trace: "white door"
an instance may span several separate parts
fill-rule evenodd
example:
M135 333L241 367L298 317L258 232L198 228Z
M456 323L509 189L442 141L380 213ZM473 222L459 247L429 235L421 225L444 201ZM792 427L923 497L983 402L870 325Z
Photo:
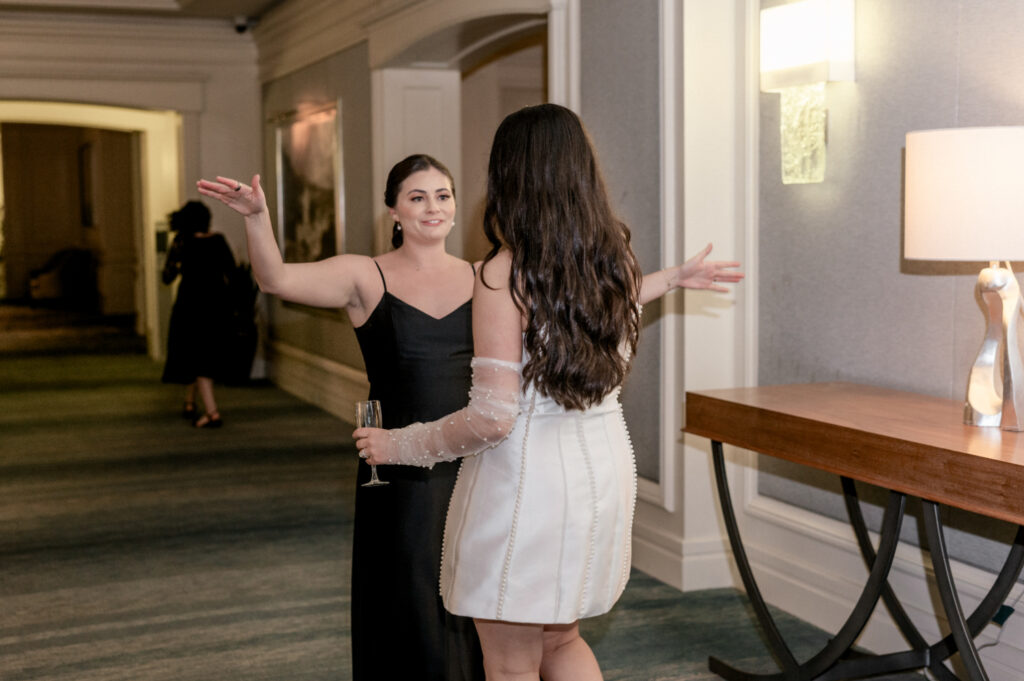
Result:
M431 155L449 168L458 188L461 176L461 143L460 98L461 76L459 70L437 69L390 68L374 70L372 83L373 157L374 161L373 182L376 207L374 247L376 254L390 249L391 226L383 201L387 173L394 164L411 154L422 153ZM457 218L456 225L448 239L448 251L462 258L463 242L462 228Z

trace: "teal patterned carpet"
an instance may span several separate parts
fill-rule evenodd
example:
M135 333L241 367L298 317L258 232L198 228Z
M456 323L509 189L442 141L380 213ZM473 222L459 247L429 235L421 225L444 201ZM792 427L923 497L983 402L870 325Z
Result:
M65 354L0 354L0 678L4 681L320 681L349 679L349 542L353 509L352 490L356 459L346 424L268 385L218 389L225 428L197 432L179 417L181 390L159 383L160 368L141 354ZM750 670L774 671L741 592L729 589L682 594L636 571L621 603L608 615L585 622L584 629L610 681L708 679L707 656L717 655ZM786 615L779 621L799 658L816 651L826 634Z

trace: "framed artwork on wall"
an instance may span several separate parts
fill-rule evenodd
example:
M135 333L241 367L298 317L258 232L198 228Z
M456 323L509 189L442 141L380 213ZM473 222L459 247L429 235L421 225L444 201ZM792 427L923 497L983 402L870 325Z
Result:
M278 223L285 262L313 262L345 252L340 111L340 101L325 108L299 113L280 121L276 130L277 195Z

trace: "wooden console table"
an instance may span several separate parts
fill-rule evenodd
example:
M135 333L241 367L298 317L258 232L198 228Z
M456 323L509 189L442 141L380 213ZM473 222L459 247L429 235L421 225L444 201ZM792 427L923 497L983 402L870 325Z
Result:
M718 494L731 546L745 589L781 670L774 674L749 674L711 657L710 670L730 681L832 681L928 668L939 681L952 681L957 678L943 662L958 651L971 681L988 681L973 641L1006 599L1024 566L1024 434L963 425L963 402L849 383L815 383L690 392L686 394L686 432L711 439ZM745 553L734 514L725 469L722 442L840 475L847 511L870 575L846 623L818 654L805 662L797 662L777 629L758 588ZM1019 525L1006 561L985 598L969 616L963 612L952 576L940 515L940 505L953 506ZM952 634L930 645L911 622L887 580L897 545L907 495L922 498L925 530L938 589ZM852 647L879 600L883 601L910 646L906 651L876 656L850 655ZM871 543L856 494L855 480L890 490L877 549Z

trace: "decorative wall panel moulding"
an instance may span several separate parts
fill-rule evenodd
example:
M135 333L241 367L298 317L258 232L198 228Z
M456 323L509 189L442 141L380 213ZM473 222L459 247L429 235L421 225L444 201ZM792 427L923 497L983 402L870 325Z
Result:
M391 16L423 2L427 0L379 0L375 2L369 3L367 7L361 11L358 21L363 28L368 29L377 23Z
M226 67L252 69L256 55L255 45L250 38L240 38L226 25L205 20L183 20L179 21L62 15L45 20L0 13L0 61L5 75L47 71L51 77L86 71L124 71L129 79L152 73L160 79L195 80L194 74L208 74L213 63L219 71Z
M259 68L261 82L268 82L303 68L352 46L366 38L366 31L361 27L357 18L359 13L365 9L369 0L294 0L268 13L254 32L259 49Z
M173 11L180 11L181 7L177 0L5 0L4 4L11 6L25 6L33 9L42 6L56 8L88 11L100 9L105 10Z
M175 45L183 52L182 43L197 44L208 41L226 55L255 49L251 37L240 36L225 22L217 20L172 17L158 18L137 16L69 14L33 14L0 11L0 50L6 50L8 38L39 39L55 38L58 46L69 42L92 41L88 44L109 44L113 41L134 41L142 45L162 44ZM55 46L51 44L45 47L51 49Z

